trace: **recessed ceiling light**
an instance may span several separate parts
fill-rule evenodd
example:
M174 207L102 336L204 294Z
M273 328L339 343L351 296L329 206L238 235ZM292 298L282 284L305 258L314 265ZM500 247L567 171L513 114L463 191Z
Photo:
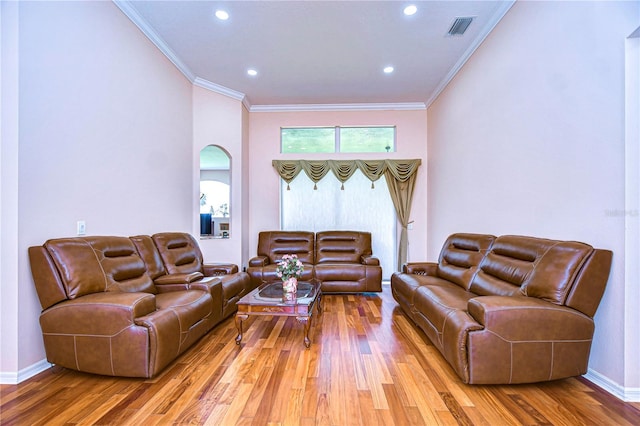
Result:
M215 15L218 19L222 20L226 20L229 18L229 14L226 11L222 10L216 10Z
M403 11L405 15L410 16L416 13L417 11L417 7L414 5L410 5L406 7L405 7Z
M383 69L383 71L384 73L389 74L393 72L394 71L394 67L390 66L388 66Z
M248 69L247 72L248 75L251 76L257 76L258 73L257 70L253 69Z

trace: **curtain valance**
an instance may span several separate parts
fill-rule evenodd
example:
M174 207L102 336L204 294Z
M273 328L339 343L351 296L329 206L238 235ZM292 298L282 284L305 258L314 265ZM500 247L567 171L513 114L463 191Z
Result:
M289 188L289 183L303 170L314 183L314 189L317 189L316 183L324 177L330 170L342 184L341 189L344 189L344 184L358 168L372 183L372 189L375 183L384 173L398 219L402 226L398 251L398 270L407 261L408 239L407 230L416 178L416 173L421 163L421 159L393 160L387 160L273 160L272 164Z
M314 182L314 188L316 188L315 184L323 178L330 170L343 185L353 174L358 168L372 183L379 179L382 175L388 172L398 181L405 182L416 172L421 163L421 159L397 160L385 159L387 160L273 160L272 164L284 181L288 184L302 171Z

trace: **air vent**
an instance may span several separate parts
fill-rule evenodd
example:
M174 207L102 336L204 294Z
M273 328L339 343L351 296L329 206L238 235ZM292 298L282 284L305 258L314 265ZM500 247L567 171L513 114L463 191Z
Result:
M447 34L449 36L461 36L465 33L469 26L473 22L474 17L457 17L451 26Z

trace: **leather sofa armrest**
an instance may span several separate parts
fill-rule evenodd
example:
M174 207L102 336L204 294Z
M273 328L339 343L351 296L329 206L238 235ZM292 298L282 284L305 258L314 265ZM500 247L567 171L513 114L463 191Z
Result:
M188 283L174 283L172 284L156 284L156 289L158 293L165 293L179 291L185 291L190 289L192 284Z
M261 267L265 266L269 264L269 258L266 256L257 256L255 257L250 259L248 263L250 267Z
M154 284L158 285L175 284L187 284L202 279L204 275L199 272L195 272L191 273L180 273L163 275L159 277L154 280Z
M238 266L234 264L220 263L204 263L203 268L204 276L210 277L215 276L227 275L236 273L239 271Z
M437 276L437 268L438 264L434 262L411 262L409 263L405 263L402 267L402 272L407 273L419 275Z
M210 293L212 297L216 294L216 290L211 289L222 282L218 276L204 277L200 273L200 278L192 282L177 282L179 281L164 283L156 283L156 288L159 293L164 293L177 291L200 290ZM172 274L175 275L183 275L181 274ZM191 274L183 274L187 276Z
M201 280L189 284L189 289L195 289L204 291L211 294L215 301L219 299L215 298L219 295L221 298L222 292L222 280L218 276L205 277Z
M361 257L361 263L364 265L377 266L381 265L379 259L370 255L364 255L362 256Z
M508 341L545 341L583 339L591 339L594 331L594 324L592 319L577 310L564 306L556 305L538 298L522 296L481 296L468 301L468 313L486 329Z
M60 333L74 335L114 335L134 324L136 319L153 313L156 309L155 295L149 293L105 292L100 292L65 301L53 306L42 313L40 319L43 333Z

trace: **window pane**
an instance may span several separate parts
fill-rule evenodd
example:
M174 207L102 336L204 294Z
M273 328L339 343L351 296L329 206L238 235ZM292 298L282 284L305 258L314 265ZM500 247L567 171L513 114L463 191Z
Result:
M350 153L363 152L395 152L395 127L358 127L346 128L344 127L340 129L340 152Z
M281 153L330 153L335 152L335 128L332 127L328 128L281 128Z
M218 181L212 180L200 181L200 213L210 213L215 216L225 217L229 215L230 188L228 184Z
M341 190L341 184L331 172L317 183L317 190L313 190L314 184L304 173L300 173L290 184L288 191L286 182L282 181L281 220L283 230L301 230L315 232L331 230L371 231L373 255L379 259L383 270L383 279L388 280L395 270L396 258L396 214L384 176L375 182L375 188L371 189L371 182L358 170L344 185L345 189Z

